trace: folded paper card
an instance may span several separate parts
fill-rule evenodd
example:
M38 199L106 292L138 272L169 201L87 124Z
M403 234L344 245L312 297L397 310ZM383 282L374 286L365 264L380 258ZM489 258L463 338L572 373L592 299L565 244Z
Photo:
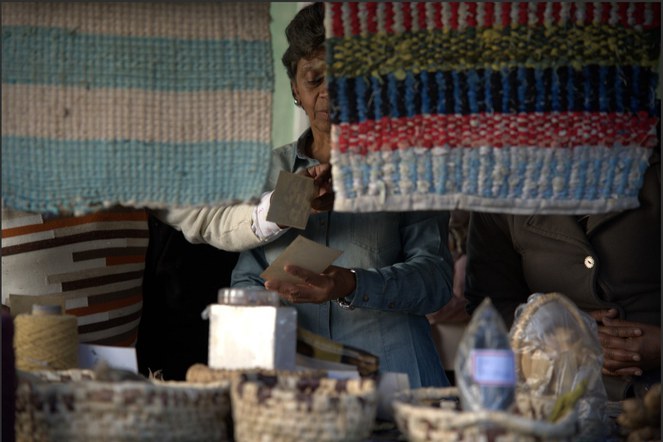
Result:
M272 279L295 283L303 281L301 279L284 271L284 266L289 264L298 266L314 272L323 272L343 252L319 244L300 235L288 246L260 276L265 280Z

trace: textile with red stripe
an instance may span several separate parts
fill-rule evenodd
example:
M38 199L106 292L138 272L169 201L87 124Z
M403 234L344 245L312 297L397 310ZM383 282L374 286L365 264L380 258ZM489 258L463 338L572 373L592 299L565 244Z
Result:
M77 317L79 342L116 346L133 346L136 340L142 312L143 299L142 286L149 233L146 210L117 207L80 216L53 216L2 208L2 303L10 307L13 315L30 312L33 304L59 304L64 312Z
M513 213L598 213L635 207L644 171L657 140L655 128L660 114L657 97L660 44L660 3L446 2L411 3L399 2L326 3L327 60L332 122L332 157L336 210L362 212L386 210L461 209Z

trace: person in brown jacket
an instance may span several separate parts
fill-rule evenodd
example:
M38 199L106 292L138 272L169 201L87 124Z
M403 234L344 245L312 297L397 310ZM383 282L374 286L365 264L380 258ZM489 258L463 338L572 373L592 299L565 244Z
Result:
M660 381L661 351L661 208L660 145L652 155L639 196L640 206L627 211L584 216L542 215L512 215L481 213L471 213L468 237L465 297L469 300L467 310L471 314L485 297L489 297L509 328L513 321L515 308L535 292L559 292L571 299L581 309L591 314L597 320L600 341L604 351L603 378L610 401L634 395L642 395L649 385Z

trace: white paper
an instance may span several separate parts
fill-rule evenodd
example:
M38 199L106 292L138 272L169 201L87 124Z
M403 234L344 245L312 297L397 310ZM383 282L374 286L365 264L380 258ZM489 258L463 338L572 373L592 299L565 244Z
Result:
M330 248L310 240L300 235L283 252L260 276L265 280L272 279L282 281L295 283L302 282L300 278L286 273L283 269L287 264L295 265L313 272L320 273L332 264L336 258L342 254L342 251Z
M326 371L328 377L336 379L359 379L360 377L357 367L353 365L319 359L306 356L298 353L296 356L296 364L298 369L309 369Z
M79 368L84 369L94 369L98 363L104 360L110 367L114 368L127 370L138 374L138 369L135 348L131 347L120 347L86 344L81 343L79 346Z

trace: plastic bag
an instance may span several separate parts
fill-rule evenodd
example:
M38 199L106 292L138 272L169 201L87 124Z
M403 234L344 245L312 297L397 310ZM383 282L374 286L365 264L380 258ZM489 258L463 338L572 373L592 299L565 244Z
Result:
M529 297L528 302L519 306L510 333L511 346L516 357L518 407L521 413L537 419L554 419L553 413L560 415L560 407L575 408L580 422L580 440L600 440L605 430L604 413L607 397L602 378L603 353L598 337L597 325L592 317L578 309L575 304L562 294L556 293L542 294L538 293Z

